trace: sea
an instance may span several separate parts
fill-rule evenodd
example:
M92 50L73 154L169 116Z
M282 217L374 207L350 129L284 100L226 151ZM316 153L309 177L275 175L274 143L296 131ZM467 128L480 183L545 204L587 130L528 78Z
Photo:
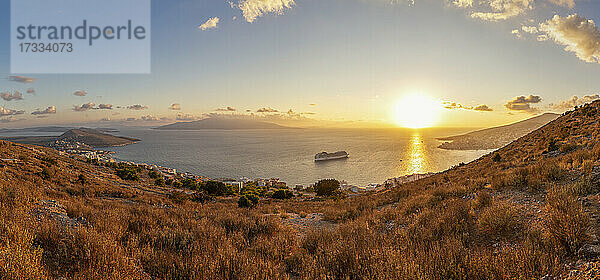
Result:
M439 172L458 164L473 161L491 150L465 151L455 151L439 149L440 141L435 138L467 132L463 129L438 129L420 130L394 129L282 129L260 130L221 130L175 131L136 128L134 129L121 129L117 134L142 139L138 143L122 147L115 147L102 149L113 151L115 159L160 165L212 178L229 178L233 179L248 178L278 178L290 185L302 184L307 185L322 179L333 178L357 185L366 185L372 183L382 183L387 179L417 173ZM349 159L320 162L314 162L314 155L324 151L328 152L345 151L349 153Z
M308 185L321 179L332 178L345 181L350 184L363 185L374 183L383 183L386 179L418 173L439 172L461 163L467 163L491 152L491 150L457 151L438 149L441 142L435 138L465 133L473 129L444 128L416 130L408 129L330 129L314 128L292 129L172 131L138 127L134 128L127 127L118 129L114 135L133 137L142 140L136 144L101 149L115 152L112 157L118 160L159 165L216 179L227 178L235 179L246 178L278 178L292 186L297 184ZM314 162L314 155L324 151L328 152L345 151L349 153L349 158L340 160L321 162ZM52 135L51 133L16 133L1 135L7 137L15 136Z

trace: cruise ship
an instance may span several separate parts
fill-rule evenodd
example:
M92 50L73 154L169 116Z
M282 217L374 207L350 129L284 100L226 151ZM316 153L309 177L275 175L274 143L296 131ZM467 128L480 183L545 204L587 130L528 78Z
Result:
M315 155L315 162L322 161L333 160L340 159L344 159L349 157L349 154L345 151L337 151L339 152L332 153L322 152Z

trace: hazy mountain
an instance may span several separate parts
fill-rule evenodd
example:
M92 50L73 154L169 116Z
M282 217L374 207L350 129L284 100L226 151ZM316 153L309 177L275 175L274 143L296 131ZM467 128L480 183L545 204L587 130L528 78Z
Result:
M441 138L437 140L448 141L440 145L439 148L453 150L479 150L496 149L502 147L515 140L541 127L560 116L559 114L547 113L519 122L507 125L480 130L461 135Z
M5 140L23 144L30 144L34 145L47 146L56 141L61 140L67 142L77 142L82 143L94 148L128 145L141 140L127 137L115 136L94 129L86 128L80 128L78 129L71 129L59 136L33 136L13 137L5 138Z
M155 128L161 130L192 130L215 129L231 130L246 129L274 129L289 128L284 126L273 123L266 122L253 120L237 119L211 118L201 120L189 122L179 122Z

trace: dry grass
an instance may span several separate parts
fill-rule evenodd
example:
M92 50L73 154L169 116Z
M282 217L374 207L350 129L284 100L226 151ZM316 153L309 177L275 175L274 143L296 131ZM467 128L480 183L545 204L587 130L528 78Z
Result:
M545 275L559 276L576 257L577 250L589 240L589 233L598 230L580 199L600 192L595 172L600 156L598 123L576 127L578 122L591 122L576 111L498 151L503 161L495 162L490 154L474 162L384 193L352 198L306 201L298 197L286 201L264 200L254 209L239 209L236 198L222 198L202 204L180 192L155 186L152 178L142 174L140 181L133 182L120 180L110 168L88 165L79 160L61 157L46 148L41 155L21 146L0 141L0 157L21 159L23 163L3 168L0 177L0 279L39 279L64 277L68 279L455 279L537 279ZM86 221L78 226L66 226L52 218L41 219L32 214L39 200L54 199L65 206L69 218ZM287 213L298 213L302 218L311 213L323 213L326 220L336 223L333 227L308 229L304 235L282 222ZM556 138L576 146L547 155L548 144ZM77 180L81 173L88 180L84 186Z

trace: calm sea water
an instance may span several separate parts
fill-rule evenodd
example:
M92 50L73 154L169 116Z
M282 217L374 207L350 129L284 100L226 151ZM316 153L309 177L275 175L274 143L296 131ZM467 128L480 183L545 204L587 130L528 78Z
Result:
M253 130L226 131L222 130L184 131L166 131L136 128L138 129L121 129L118 134L138 138L143 141L132 145L107 149L115 152L114 158L124 160L162 165L213 178L273 178L280 178L290 184L309 184L324 178L334 178L356 184L381 183L389 178L409 174L441 171L459 163L471 161L491 151L449 151L436 148L440 143L435 137L452 135L466 130L432 130L418 131L398 129L365 129L343 130L309 129ZM350 158L343 160L315 163L313 159L315 154L324 151L333 152L343 150L350 154Z

